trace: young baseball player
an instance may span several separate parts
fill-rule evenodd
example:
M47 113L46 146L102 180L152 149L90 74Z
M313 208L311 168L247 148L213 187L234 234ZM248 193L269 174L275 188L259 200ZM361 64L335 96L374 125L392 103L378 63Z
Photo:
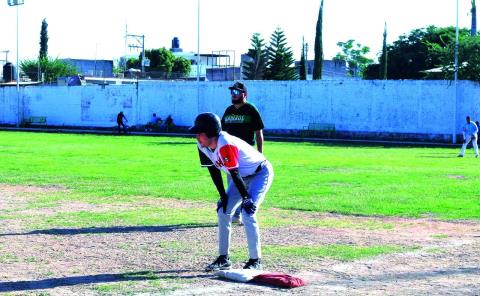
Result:
M232 264L229 258L229 249L230 245L232 216L237 208L242 205L242 216L247 238L248 248L250 258L243 268L248 269L261 269L261 250L259 228L256 217L257 212L273 180L273 168L263 155L246 142L223 131L219 117L212 113L202 113L197 116L194 126L189 130L196 135L201 165L208 167L212 180L218 191L220 198L217 204L219 251L219 257L206 267L206 271L214 271L224 269L230 269ZM231 176L226 192L222 181L221 170Z
M466 123L463 128L463 134L464 142L458 157L463 157L467 146L470 141L472 141L472 144L474 148L475 157L478 158L479 152L478 153L477 137L478 129L477 125L473 122L471 122L470 116L466 116Z

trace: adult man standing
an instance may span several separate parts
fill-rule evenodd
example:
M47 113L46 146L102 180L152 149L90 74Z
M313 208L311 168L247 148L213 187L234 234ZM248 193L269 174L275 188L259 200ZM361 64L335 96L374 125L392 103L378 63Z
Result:
M196 135L201 164L208 167L213 182L220 196L217 206L219 249L219 257L206 267L206 271L213 271L223 269L230 269L232 264L229 258L229 249L230 245L232 216L236 209L242 205L242 214L247 240L250 259L243 268L248 269L261 269L261 250L259 228L256 217L259 207L271 185L273 178L273 168L263 155L244 141L223 131L219 117L212 113L202 113L197 116L194 126L189 130ZM226 192L220 171L226 172L231 177Z
M473 147L474 147L475 157L478 158L479 152L478 153L477 137L478 129L477 125L473 122L471 122L470 116L466 116L466 123L463 128L463 134L464 142L461 149L460 153L457 157L463 157L467 146L470 141L472 141Z
M230 87L231 99L232 105L227 108L222 118L222 129L235 136L243 140L253 146L257 143L257 150L261 153L263 153L263 131L264 125L260 114L255 106L247 101L247 88L242 82L236 82Z
M122 111L117 114L117 119L118 133L120 134L122 130L126 135L126 126L125 122L129 122L128 121L123 112L124 111Z
M257 150L261 153L263 153L263 145L264 141L263 136L263 131L264 125L260 114L255 106L247 101L247 88L242 82L236 82L231 86L229 87L231 95L231 99L232 105L228 107L225 111L221 121L222 125L222 129L230 134L243 140L253 146L257 143ZM233 222L237 222L242 225L241 215L240 217L241 207L236 212L233 218Z

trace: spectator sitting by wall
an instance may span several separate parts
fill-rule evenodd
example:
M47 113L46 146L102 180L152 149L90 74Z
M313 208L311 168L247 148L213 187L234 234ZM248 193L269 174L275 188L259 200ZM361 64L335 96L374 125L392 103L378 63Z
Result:
M171 129L175 126L173 120L172 116L170 115L168 115L168 116L164 122L161 126L162 127L168 132L172 130Z
M158 129L160 126L162 122L162 119L159 117L157 117L156 113L153 113L151 118L150 120L145 127L145 131L150 132L155 129Z

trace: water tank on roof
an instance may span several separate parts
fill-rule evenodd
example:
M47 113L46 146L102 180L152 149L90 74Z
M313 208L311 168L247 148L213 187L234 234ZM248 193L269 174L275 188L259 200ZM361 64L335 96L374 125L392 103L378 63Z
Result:
M7 62L3 67L3 76L4 82L8 82L7 83L15 80L16 75L15 74L15 68L13 64L9 62Z
M174 37L172 41L172 48L180 48L180 42L178 37Z
M170 50L173 52L180 52L184 51L180 48L180 42L178 37L174 37L172 40L172 46Z

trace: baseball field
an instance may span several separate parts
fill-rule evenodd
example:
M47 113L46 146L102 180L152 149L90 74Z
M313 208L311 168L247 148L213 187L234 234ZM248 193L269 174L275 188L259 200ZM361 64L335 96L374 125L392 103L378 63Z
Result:
M352 295L375 295L450 294L477 295L480 290L480 159L475 159L470 148L464 158L457 158L458 148L393 147L266 141L264 151L276 171L273 184L258 214L261 225L264 269L299 276L309 281L307 286L293 290L224 281L202 269L217 256L215 203L218 197L207 170L200 167L194 138L55 134L15 132L0 132L0 293L19 295L129 295L133 294L178 295ZM232 258L237 269L247 260L245 235L241 225L234 227Z

